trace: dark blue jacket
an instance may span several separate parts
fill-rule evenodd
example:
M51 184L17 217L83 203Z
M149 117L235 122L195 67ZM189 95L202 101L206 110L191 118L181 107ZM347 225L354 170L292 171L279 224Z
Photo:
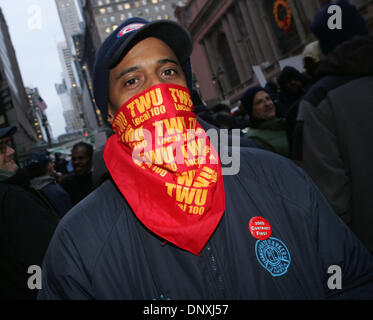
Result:
M373 257L346 226L333 212L325 199L303 171L284 158L262 150L243 148L241 154L241 165L239 175L224 176L226 199L226 211L217 229L199 256L194 255L160 239L146 228L137 218L111 180L107 181L71 210L61 221L50 244L43 266L43 288L39 293L39 299L291 299L323 299L328 297L343 298L373 298ZM272 228L272 236L267 240L257 240L251 234L248 227L250 218L260 216L268 220ZM328 267L338 265L342 271L342 289L329 290L328 279L334 274L328 274Z
M63 217L73 206L71 199L69 195L59 184L55 183L50 183L52 184L49 184L43 188L41 190L51 203L53 206L57 211L60 217Z

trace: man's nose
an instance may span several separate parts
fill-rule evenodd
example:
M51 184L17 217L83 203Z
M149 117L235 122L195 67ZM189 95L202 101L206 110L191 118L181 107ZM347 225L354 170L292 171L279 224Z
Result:
M269 106L273 104L273 103L272 99L268 98L266 101L266 106Z
M166 82L156 74L152 74L148 76L147 87L146 89L150 88L150 87L164 83Z

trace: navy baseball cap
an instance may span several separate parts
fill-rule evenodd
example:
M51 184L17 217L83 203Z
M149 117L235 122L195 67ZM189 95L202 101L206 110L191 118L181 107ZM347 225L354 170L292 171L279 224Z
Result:
M193 49L193 44L191 36L188 30L178 23L167 20L159 20L151 22L141 18L135 17L125 21L107 37L99 49L95 60L93 76L93 91L96 103L102 114L105 120L107 117L107 113L109 94L109 71L120 63L124 56L140 41L152 36L159 39L166 43L174 52L182 66L188 62Z
M30 155L28 159L28 164L29 166L45 168L48 163L52 162L47 152L43 151L38 151L40 152L36 152Z
M17 128L14 126L10 126L8 127L0 128L0 138L4 138L12 135L17 131Z

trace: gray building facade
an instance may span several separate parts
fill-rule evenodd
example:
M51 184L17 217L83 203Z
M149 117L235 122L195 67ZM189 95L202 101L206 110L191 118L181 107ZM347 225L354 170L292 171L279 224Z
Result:
M260 66L267 80L274 80L280 71L279 61L294 56L300 55L306 44L315 40L309 28L315 14L329 1L321 0L187 0L184 5L177 8L176 15L179 21L189 29L194 39L194 51L192 57L192 62L198 87L204 100L212 104L220 100L228 100L233 104L238 101L243 92L250 86L258 83L252 68L254 66ZM356 5L364 16L371 29L373 25L373 0L350 0L351 3Z
M0 95L1 99L0 104L0 127L11 126L16 126L18 130L16 134L12 137L12 143L15 150L17 160L20 160L30 149L30 147L39 141L37 132L34 123L34 116L33 111L30 107L15 53L10 37L8 27L1 9L0 10Z

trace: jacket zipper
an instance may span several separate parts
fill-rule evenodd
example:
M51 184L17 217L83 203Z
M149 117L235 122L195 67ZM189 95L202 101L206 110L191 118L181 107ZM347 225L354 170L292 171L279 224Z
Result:
M225 288L223 279L220 273L219 273L217 261L216 257L213 252L212 248L209 244L206 248L208 256L209 264L212 270L213 279L215 280L215 286L220 295L220 298L224 298L226 296L225 292Z

